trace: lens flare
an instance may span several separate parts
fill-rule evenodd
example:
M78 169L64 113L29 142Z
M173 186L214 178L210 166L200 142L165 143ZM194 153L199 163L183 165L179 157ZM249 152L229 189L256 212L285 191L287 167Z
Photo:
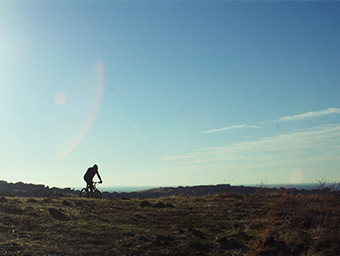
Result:
M54 100L57 105L61 105L60 106L65 104L66 102L66 95L64 93L60 92L59 92L55 94L54 99Z
M104 65L103 61L99 61L94 67L82 73L70 78L65 81L64 89L54 95L54 101L57 106L64 106L55 109L55 112L50 121L53 139L54 139L57 152L57 158L60 160L64 158L72 152L84 139L88 134L96 120L102 101L104 90Z
M62 159L73 151L86 136L90 130L94 123L98 114L101 104L103 96L104 90L104 66L103 61L99 61L98 65L99 71L99 76L98 78L99 82L99 86L98 90L96 103L88 122L86 125L84 129L76 139L71 143L69 147L58 156L58 159Z
M296 169L293 170L290 175L290 182L294 184L301 184L303 181L303 177L304 179L303 173L301 169L296 168Z

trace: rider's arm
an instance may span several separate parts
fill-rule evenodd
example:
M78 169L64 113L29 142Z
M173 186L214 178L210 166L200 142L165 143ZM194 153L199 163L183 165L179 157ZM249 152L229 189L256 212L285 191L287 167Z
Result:
M100 183L104 183L103 182L100 175L99 176L99 172L97 172L97 175L100 181Z

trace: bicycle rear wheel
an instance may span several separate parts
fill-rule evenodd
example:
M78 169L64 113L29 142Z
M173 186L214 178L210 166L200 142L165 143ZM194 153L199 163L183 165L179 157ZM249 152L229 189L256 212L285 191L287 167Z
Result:
M89 197L88 190L87 192L86 188L83 188L80 193L80 197L88 198Z
M100 191L96 189L93 193L92 197L95 198L102 198L102 195Z

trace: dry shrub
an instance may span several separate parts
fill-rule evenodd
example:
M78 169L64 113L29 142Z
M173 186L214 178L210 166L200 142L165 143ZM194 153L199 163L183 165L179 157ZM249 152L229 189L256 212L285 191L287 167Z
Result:
M336 255L331 253L332 252L340 249L340 238L339 234L340 226L340 202L337 195L332 193L328 194L319 194L290 197L284 210L285 219L282 226L278 230L281 237L290 247L293 253L294 251L298 255L317 255L322 252L322 255ZM325 253L326 250L329 254Z

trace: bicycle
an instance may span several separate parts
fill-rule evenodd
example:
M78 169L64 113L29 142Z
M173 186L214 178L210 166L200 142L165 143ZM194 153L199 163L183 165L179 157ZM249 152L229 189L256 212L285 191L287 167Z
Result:
M80 192L80 197L89 198L102 198L102 193L96 188L96 184L100 182L93 182L93 189L91 190L88 185L85 189L84 187Z

